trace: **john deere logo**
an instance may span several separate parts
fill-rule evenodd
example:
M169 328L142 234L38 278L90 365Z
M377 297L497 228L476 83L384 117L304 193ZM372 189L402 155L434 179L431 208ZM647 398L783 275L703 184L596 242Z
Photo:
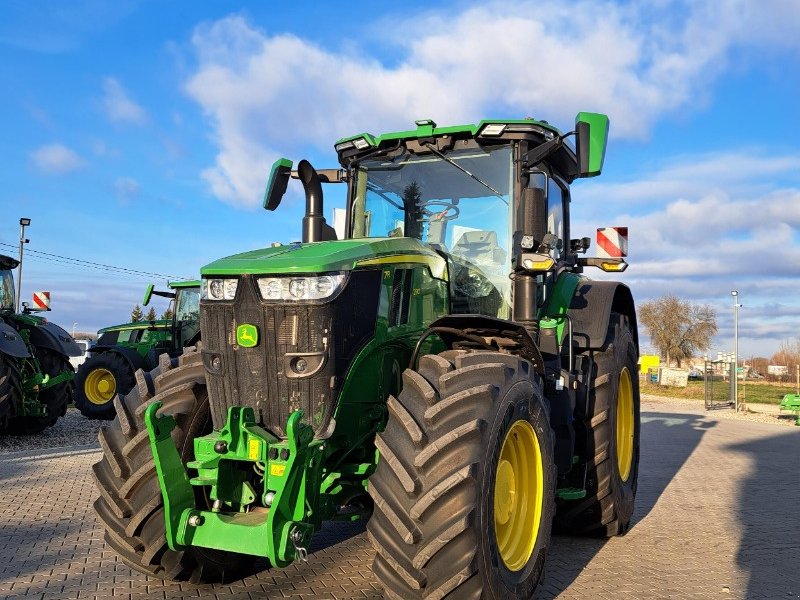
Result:
M258 343L258 330L255 325L247 324L242 324L237 327L236 335L237 333L237 342L239 346L248 348L256 346Z

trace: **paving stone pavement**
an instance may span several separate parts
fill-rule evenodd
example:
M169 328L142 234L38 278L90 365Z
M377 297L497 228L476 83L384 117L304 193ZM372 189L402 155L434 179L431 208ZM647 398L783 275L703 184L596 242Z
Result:
M767 424L718 419L699 410L644 403L642 417L642 453L637 504L632 527L626 537L602 540L554 536L548 558L545 582L539 592L540 598L800 598L800 431ZM129 570L106 544L91 506L96 494L90 468L100 455L95 447L19 453L0 458L0 598L81 599L87 598L140 599L204 598L229 599L281 598L310 599L381 598L380 588L370 572L372 552L361 524L337 524L325 528L315 537L308 563L299 563L282 570L269 570L232 584L209 586L164 582Z

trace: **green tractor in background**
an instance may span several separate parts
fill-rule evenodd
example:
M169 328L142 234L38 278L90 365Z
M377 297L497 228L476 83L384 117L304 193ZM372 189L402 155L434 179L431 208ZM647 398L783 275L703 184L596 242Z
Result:
M546 122L527 119L447 127L420 120L414 130L376 136L361 134L335 144L341 168L317 171L307 162L276 161L263 205L276 210L290 177L300 178L307 196L301 243L256 250L219 260L201 269L201 345L147 373L137 371L135 388L118 405L118 420L100 430L104 458L93 467L100 495L94 504L107 540L128 566L168 580L225 581L245 575L259 556L278 568L307 558L308 541L326 520L369 519L366 532L376 552L373 569L388 598L530 598L541 579L553 524L568 533L607 536L624 534L630 525L638 479L639 439L638 338L633 298L628 287L614 281L593 281L581 274L586 266L622 272L625 260L584 257L590 238L570 238L570 182L601 174L609 121L603 114L580 113L574 131L564 135ZM322 182L347 184L345 240L323 218ZM565 139L574 134L575 150Z
M182 353L184 347L195 345L200 338L199 308L200 294L200 281L169 282L170 292L154 291L152 284L148 285L143 301L144 306L148 305L153 295L171 298L172 320L141 321L108 327L99 330L97 344L88 349L91 355L78 369L75 381L74 404L84 416L94 419L113 419L116 413L114 402L115 394L126 395L135 385L134 373L139 369L150 371L158 365L159 356L165 353L173 357Z
M65 414L71 393L74 372L68 357L81 355L81 350L69 334L65 330L44 318L33 314L34 310L23 303L24 310L21 314L15 312L15 295L13 271L20 263L10 256L0 255L0 434L30 434L37 433L56 423L57 419Z

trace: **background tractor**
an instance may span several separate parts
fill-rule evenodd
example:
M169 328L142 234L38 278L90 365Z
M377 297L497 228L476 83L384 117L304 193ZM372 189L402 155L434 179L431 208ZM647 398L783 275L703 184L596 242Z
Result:
M24 303L25 308L22 314L15 312L15 296L13 271L19 264L18 260L0 254L0 433L11 434L28 434L37 433L52 425L65 413L71 393L74 371L68 357L80 355L81 351L72 338L65 330L44 318L33 314L31 308Z
M74 404L85 417L96 419L113 419L116 413L114 401L115 394L126 395L135 385L134 373L139 369L149 371L155 367L161 354L176 356L182 352L184 347L196 344L200 334L199 311L200 291L200 281L170 282L171 292L154 291L152 284L148 285L143 301L144 306L148 305L153 295L171 298L172 320L142 321L107 327L98 331L97 343L88 350L92 355L78 369L75 382Z
M326 519L368 519L367 532L376 552L373 570L389 598L530 598L541 579L553 524L564 532L608 536L622 534L629 528L638 478L639 440L638 340L634 304L629 288L615 281L593 281L581 274L586 265L622 272L624 260L583 257L590 239L570 237L570 182L601 174L609 120L602 114L580 113L574 131L564 135L546 122L524 119L440 128L428 119L411 131L346 138L335 144L341 168L317 171L307 162L276 161L263 199L265 208L276 210L291 176L301 180L307 196L301 243L253 251L217 261L201 269L201 346L136 377L137 385L118 407L118 419L99 433L105 456L94 467L100 495L94 504L110 545L134 568L164 578L209 581L239 578L262 556L278 568L307 557L308 540ZM322 183L347 183L346 238L339 240L323 217Z

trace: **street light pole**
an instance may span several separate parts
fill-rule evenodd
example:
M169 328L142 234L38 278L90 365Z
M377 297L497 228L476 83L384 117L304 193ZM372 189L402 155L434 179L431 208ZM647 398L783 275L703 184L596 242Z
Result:
M19 261L17 279L18 286L16 304L16 312L19 314L21 298L22 272L23 254L24 244L30 241L24 237L25 227L31 224L31 218L19 218L20 228L19 251Z
M78 323L76 322L74 322L72 328L72 336L74 340L75 334L75 329Z
M738 403L738 326L738 309L740 305L738 302L738 291L734 289L731 293L733 298L734 320L734 361L733 384L735 411L738 413L739 408Z

